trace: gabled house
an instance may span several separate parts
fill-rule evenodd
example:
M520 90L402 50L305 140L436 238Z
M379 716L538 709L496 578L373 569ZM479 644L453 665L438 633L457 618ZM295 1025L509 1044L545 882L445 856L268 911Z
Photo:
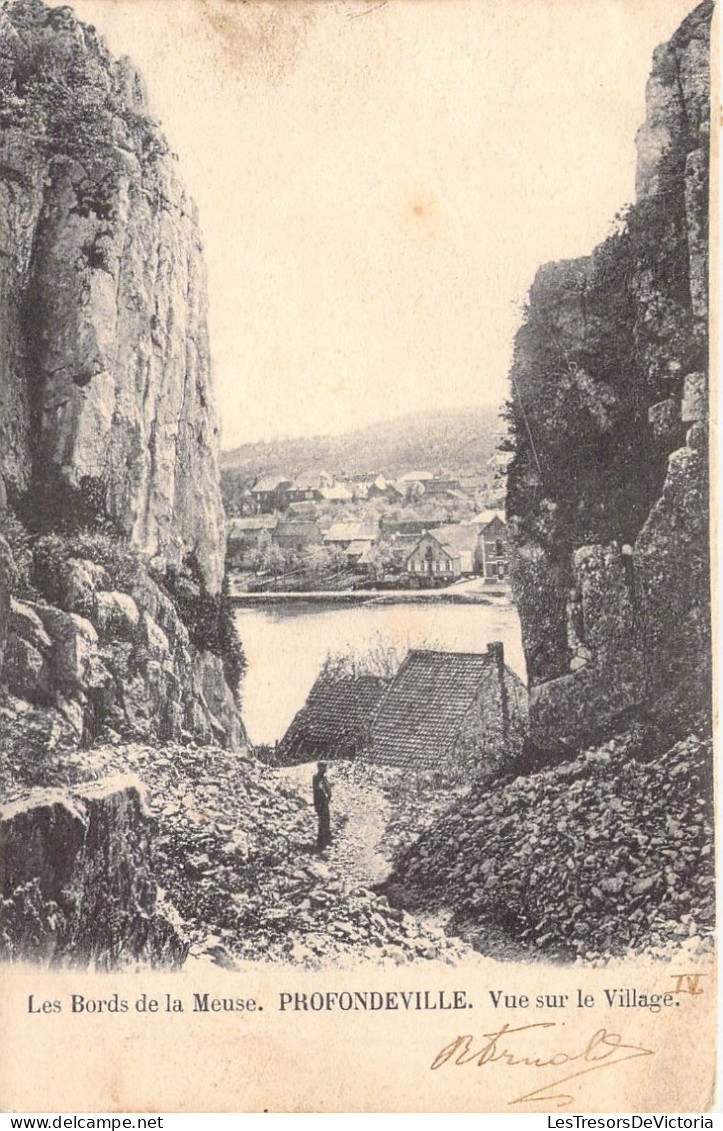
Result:
M229 519L227 523L227 563L230 568L238 567L242 565L245 555L250 551L256 549L264 538L270 539L278 522L276 515L259 514L252 516Z
M289 549L299 552L322 543L323 535L317 522L292 519L279 522L273 534L273 542L283 549Z
M389 682L381 677L369 675L357 676L337 676L321 673L315 682L302 709L298 712L277 748L277 762L288 765L302 762L356 757L369 746L371 722Z
M338 483L331 487L322 487L319 491L319 500L323 502L328 502L338 504L350 503L353 499L353 493L350 487L342 483Z
M476 572L480 563L480 550L477 530L469 525L451 524L438 527L423 534L406 559L407 572L421 576L445 576L451 580L458 577Z
M438 475L425 482L424 486L426 497L434 497L442 495L446 495L452 492L460 492L460 480L458 476L448 475Z
M313 501L320 501L322 497L322 490L334 487L334 477L324 469L312 470L302 473L296 477L289 490L289 502Z
M508 532L503 512L490 509L481 512L470 520L467 525L474 528L478 532L480 559L480 571L486 581L494 582L504 580L508 572Z
M459 477L460 489L468 495L472 496L487 489L490 482L490 475L480 472L462 472Z
M277 475L260 478L254 485L251 492L256 505L261 513L266 513L285 510L290 500L290 493L292 486L292 481L284 476Z
M365 522L338 522L331 525L324 536L324 543L346 551L352 543L360 543L375 544L379 535L378 524Z
M388 482L383 475L379 475L372 481L364 485L366 489L366 497L370 499L379 498L386 498L387 492Z
M489 643L486 653L461 653L415 650L408 654L381 701L372 725L369 759L374 763L421 771L439 770L463 777L499 770L519 752L525 737L527 722L527 690L522 680L505 665L503 643Z
M398 483L387 479L381 475L375 478L372 482L366 484L366 497L369 499L383 499L395 503L403 501L406 497L408 484L404 483Z

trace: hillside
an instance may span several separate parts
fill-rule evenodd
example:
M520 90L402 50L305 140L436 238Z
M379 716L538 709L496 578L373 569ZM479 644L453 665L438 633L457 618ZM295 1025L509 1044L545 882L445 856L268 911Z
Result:
M250 477L283 472L293 476L311 467L324 467L339 477L381 472L393 476L417 468L433 470L439 467L461 470L470 470L483 466L492 455L504 429L498 407L477 406L446 412L419 412L336 436L281 438L247 444L221 453L222 470L246 471Z

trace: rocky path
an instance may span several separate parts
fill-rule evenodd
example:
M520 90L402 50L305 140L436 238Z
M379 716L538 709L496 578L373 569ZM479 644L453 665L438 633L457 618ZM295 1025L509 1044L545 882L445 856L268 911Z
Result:
M332 818L333 844L323 857L348 888L379 883L391 873L392 863L382 843L393 810L388 798L375 782L364 775L334 766L328 771L332 789ZM311 795L311 783L314 767L303 765L279 771L297 784L301 791L306 787Z
M329 854L330 863L341 873L350 884L375 884L387 878L391 871L391 862L383 852L381 843L391 814L391 804L379 789L368 783L357 783L342 790L340 781L337 785L336 795L339 802L343 803L343 814L346 819L339 829Z

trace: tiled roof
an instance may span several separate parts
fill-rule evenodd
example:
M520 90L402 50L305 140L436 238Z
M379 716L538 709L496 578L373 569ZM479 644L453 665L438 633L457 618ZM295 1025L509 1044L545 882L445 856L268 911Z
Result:
M489 654L443 652L416 650L409 653L383 699L373 725L371 760L411 768L436 768L441 757L450 752L479 691L481 682L493 659Z
M280 759L287 764L337 757L351 757L367 745L370 722L389 681L377 676L349 676L335 677L321 674L317 679L309 694L306 704L296 715L279 746Z

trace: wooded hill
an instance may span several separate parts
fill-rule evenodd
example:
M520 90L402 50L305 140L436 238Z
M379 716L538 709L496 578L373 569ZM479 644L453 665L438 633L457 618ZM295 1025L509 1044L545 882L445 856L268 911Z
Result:
M416 468L433 471L441 467L457 471L472 470L483 466L492 456L504 430L498 406L473 406L446 412L419 412L336 436L323 435L293 438L278 437L271 440L245 444L222 453L221 463L223 470L247 471L250 477L282 472L294 476L311 467L323 467L338 477L382 473L391 477Z

